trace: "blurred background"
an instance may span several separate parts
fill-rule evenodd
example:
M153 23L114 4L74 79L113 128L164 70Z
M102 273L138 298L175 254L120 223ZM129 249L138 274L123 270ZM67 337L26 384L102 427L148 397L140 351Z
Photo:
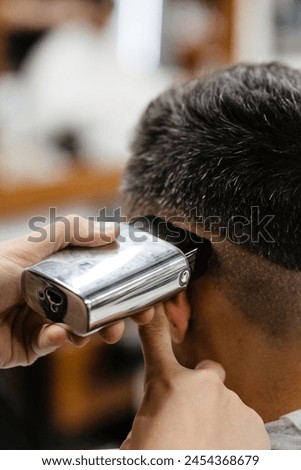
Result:
M121 172L129 154L129 145L135 125L148 102L168 86L239 61L281 60L298 68L301 64L301 0L0 0L0 241L28 232L28 220L35 216L48 217L50 207L56 208L57 215L76 213L86 216L96 216L103 206L109 211L120 205L118 190ZM84 350L74 350L70 345L29 368L0 371L0 449L69 449L118 447L127 434L141 397L142 379L142 361L136 329L129 321L124 340L114 346L106 346L96 337Z

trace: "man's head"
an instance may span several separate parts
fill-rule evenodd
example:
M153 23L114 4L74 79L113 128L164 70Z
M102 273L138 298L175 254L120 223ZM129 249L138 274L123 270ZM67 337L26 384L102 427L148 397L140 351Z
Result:
M190 307L190 323L201 330L213 311L226 309L226 303L248 325L255 327L267 338L276 339L290 338L301 331L301 214L301 73L278 63L257 65L238 65L198 80L171 89L150 104L139 124L132 147L132 156L124 176L123 195L128 209L131 215L152 214L166 217L175 216L186 217L187 222L199 222L198 231L213 240L213 256L206 276L189 287L188 300Z

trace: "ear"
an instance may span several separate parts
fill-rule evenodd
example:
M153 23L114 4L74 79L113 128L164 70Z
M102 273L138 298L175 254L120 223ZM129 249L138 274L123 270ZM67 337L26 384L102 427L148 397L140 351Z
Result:
M188 300L186 291L182 291L174 297L164 302L165 312L170 324L170 329L173 342L177 343L181 343L183 340L187 331L188 326L191 312L190 306Z

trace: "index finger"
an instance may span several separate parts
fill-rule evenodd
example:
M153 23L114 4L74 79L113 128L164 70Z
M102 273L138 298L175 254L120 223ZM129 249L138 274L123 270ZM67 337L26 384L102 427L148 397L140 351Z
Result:
M142 347L145 366L145 380L146 382L153 377L164 373L171 368L179 365L173 351L169 325L164 309L164 305L161 303L154 307L155 311L153 319L150 323L139 327L139 331Z
M94 219L86 219L77 215L70 215L50 224L43 229L32 231L26 241L31 252L33 248L38 248L42 251L44 256L48 256L53 253L62 249L69 245L93 247L105 245L114 241L119 233L119 226L114 223L95 222Z

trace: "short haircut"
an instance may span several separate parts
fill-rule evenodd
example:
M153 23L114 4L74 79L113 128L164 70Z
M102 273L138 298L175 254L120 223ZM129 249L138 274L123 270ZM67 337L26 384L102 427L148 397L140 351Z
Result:
M301 72L292 68L275 62L266 64L239 64L196 80L175 87L162 94L150 104L141 119L132 144L132 155L125 172L122 187L125 202L131 214L168 214L188 217L194 214L207 219L217 215L219 223L211 228L213 232L227 226L227 240L240 245L246 254L255 254L279 267L284 275L295 270L298 278L301 260ZM263 227L261 222L267 216L268 226ZM296 282L292 294L298 290ZM281 321L275 331L281 329Z
M206 218L214 216L220 217L220 225L227 227L233 216L250 219L252 206L259 209L259 221L267 215L275 216L266 227L271 237L257 235L254 242L249 226L235 226L235 233L230 233L234 228L230 222L229 237L239 243L242 232L251 236L243 238L243 245L282 266L301 270L301 72L277 63L261 65L238 65L214 74L204 79L200 79L169 90L150 104L141 120L132 147L133 157L129 162L123 185L123 192L129 204L144 208L153 205L186 216L197 209L198 214Z

